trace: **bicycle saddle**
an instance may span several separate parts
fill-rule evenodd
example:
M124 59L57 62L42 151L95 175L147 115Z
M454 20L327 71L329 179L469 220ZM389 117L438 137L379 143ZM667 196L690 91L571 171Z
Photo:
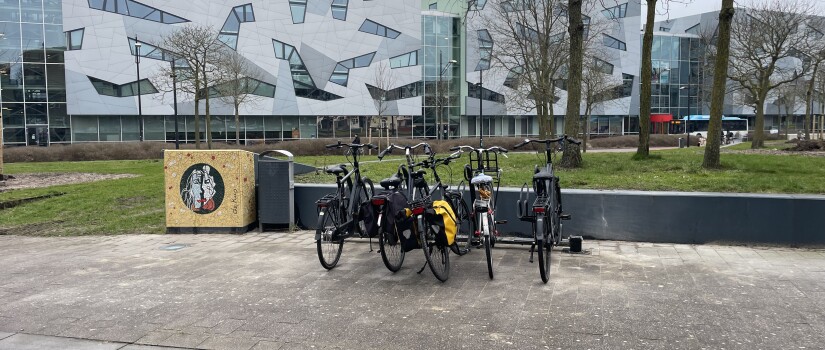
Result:
M426 175L427 171L425 169L421 169L412 173L412 176L415 178L420 178Z
M492 183L493 180L491 176L484 174L478 174L472 178L471 182L473 185L485 183Z
M338 174L343 174L347 172L346 165L342 164L340 165L332 166L326 169L326 173L331 174L340 175Z
M380 185L384 188L397 187L401 184L402 180L396 175L384 179L380 181Z
M534 174L533 178L536 179L550 179L554 178L554 175L550 172L546 170L542 170L537 173Z

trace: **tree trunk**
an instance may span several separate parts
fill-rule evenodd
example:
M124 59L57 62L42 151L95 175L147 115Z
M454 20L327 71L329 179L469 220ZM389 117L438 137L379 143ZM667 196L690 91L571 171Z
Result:
M544 110L544 105L540 98L536 97L535 100L536 109L536 113L538 120L538 129L539 138L543 139L547 138L548 132L547 122L545 108ZM483 123L478 131L483 135Z
M649 156L649 144L651 100L652 68L652 63L651 59L652 55L653 29L656 11L656 0L647 0L647 11L645 29L643 39L641 70L641 81L640 100L639 123L640 128L639 137L639 144L636 155L641 157L645 157Z
M239 112L239 106L240 102L236 99L235 106L234 104L235 114L235 127L236 141L236 145L240 144L240 133Z
M590 104L586 107L585 116L586 120L585 121L584 139L582 143L582 151L586 154L588 143L590 139L591 108Z
M717 46L717 55L714 70L713 92L711 97L710 120L706 147L702 167L709 169L721 168L720 155L721 140L714 135L720 135L726 85L727 77L731 25L734 14L733 0L723 0L722 7L719 16L719 32Z
M756 107L756 111L754 131L754 135L751 148L756 149L762 148L764 145L764 102L766 98L766 93L762 92L757 100Z
M197 97L198 93L197 94L198 89L194 89L196 90L194 102L194 122L195 134L194 132L195 138L195 149L201 149L200 134L200 129L199 106L199 98Z
M805 140L811 140L810 131L813 108L812 104L813 102L813 94L815 86L815 80L819 64L819 61L814 65L806 96L806 112L805 116L804 125Z
M580 111L582 86L581 85L583 66L582 39L584 27L582 21L582 0L570 0L568 4L568 13L569 19L568 32L570 36L569 58L568 93L567 108L565 118L565 134L571 137L578 137L581 115ZM580 146L572 143L565 143L565 147L560 166L566 168L577 168L581 167L582 161Z

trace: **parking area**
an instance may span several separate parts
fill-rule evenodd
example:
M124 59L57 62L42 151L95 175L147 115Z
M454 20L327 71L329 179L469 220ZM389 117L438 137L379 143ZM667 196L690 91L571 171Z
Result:
M420 250L408 253L403 269L394 275L384 267L374 241L372 253L367 240L345 244L339 267L327 272L318 263L312 232L234 235L146 235L64 238L0 236L0 350L30 339L94 340L116 342L112 348L140 348L144 345L214 349L254 349L332 348L353 349L446 348L593 349L734 349L821 348L825 338L825 250L774 247L702 246L605 241L584 241L588 254L577 255L554 251L551 282L542 285L536 263L529 263L528 246L496 246L494 253L496 280L488 279L483 251L451 257L452 271L447 283L439 283L428 270L416 275L425 260Z

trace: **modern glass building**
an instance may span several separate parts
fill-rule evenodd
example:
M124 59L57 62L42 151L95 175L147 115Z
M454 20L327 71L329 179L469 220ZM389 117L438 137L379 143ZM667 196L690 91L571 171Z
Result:
M66 42L62 24L61 0L0 0L0 83L3 120L4 143L11 144L32 145L71 142L70 121L67 115L64 57Z
M703 101L701 90L703 65L702 58L702 49L699 37L691 34L672 34L661 32L654 35L652 50L652 67L653 71L651 101L651 114L671 115L674 120L690 115L704 114Z
M505 135L534 135L538 133L535 111L515 109L508 99L508 72L496 68L492 57L498 40L482 19L504 1L494 0L465 3L447 0L389 1L209 0L175 1L147 0L0 0L0 82L4 145L42 145L79 142L174 141L176 121L183 142L193 142L195 136L194 97L180 88L176 97L162 74L175 54L163 46L163 38L176 29L193 23L215 27L217 39L263 73L255 80L255 101L241 105L241 141L263 142L303 138L345 138L370 133L383 136L424 138ZM638 112L638 73L640 4L618 0L587 15L611 20L615 25L601 35L609 53L604 58L613 75L625 81L627 94L594 110L594 131L612 135L630 130ZM211 119L206 127L201 101L200 132L203 140L207 131L215 141L234 141L234 111L231 104L215 95L210 104ZM561 89L554 109L557 121L563 121L567 93Z

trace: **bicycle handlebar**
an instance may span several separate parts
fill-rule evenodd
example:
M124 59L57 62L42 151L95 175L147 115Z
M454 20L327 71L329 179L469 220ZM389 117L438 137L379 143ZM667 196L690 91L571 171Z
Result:
M566 135L562 135L564 136L558 138L552 139L543 139L545 140L537 139L526 139L512 148L517 149L526 145L530 143L543 143L547 145L557 142L567 141L578 145L582 144L580 140L576 140Z
M470 151L485 152L508 153L508 150L504 148L499 146L495 146L487 148L477 148L470 146L463 145L461 146L457 146L450 148L450 151L454 151L458 150L460 151L464 151L464 149L468 149Z

